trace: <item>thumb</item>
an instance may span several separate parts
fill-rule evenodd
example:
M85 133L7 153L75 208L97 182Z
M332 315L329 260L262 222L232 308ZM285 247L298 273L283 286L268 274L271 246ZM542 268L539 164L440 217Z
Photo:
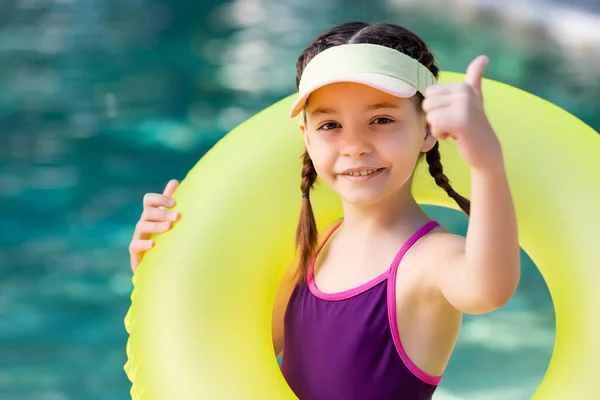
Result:
M162 194L168 197L171 197L176 189L179 185L179 181L174 179L173 179L169 181L165 188Z
M483 55L479 56L472 61L467 68L466 75L466 83L470 86L477 92L481 95L481 84L485 69L489 61L489 57Z

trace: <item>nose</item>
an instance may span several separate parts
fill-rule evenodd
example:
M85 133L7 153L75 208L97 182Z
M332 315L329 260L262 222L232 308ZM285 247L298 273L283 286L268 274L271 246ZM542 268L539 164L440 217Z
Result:
M349 128L351 129L346 128L342 134L341 140L340 153L343 156L354 158L358 158L371 153L373 149L366 132L363 132L359 129Z

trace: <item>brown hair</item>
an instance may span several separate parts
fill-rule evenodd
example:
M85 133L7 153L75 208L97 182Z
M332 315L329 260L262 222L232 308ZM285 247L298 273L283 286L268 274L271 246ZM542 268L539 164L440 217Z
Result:
M370 24L362 22L351 22L336 26L317 37L302 53L297 62L297 71L296 84L298 88L303 71L312 58L328 48L344 44L367 43L385 46L399 51L417 60L431 71L437 79L439 69L434 64L434 57L424 42L416 35L404 28L393 24ZM318 234L309 194L317 178L317 173L307 151L302 156L303 163L301 187L302 195L302 205L296 235L296 243L299 253L299 264L297 275L300 281L305 281L308 266L314 255L317 246ZM429 172L438 186L445 190L450 197L454 199L460 208L468 215L470 211L470 201L454 191L449 180L443 171L439 149L437 141L433 148L424 155L429 167ZM422 111L421 106L424 97L419 92L413 97L418 111Z

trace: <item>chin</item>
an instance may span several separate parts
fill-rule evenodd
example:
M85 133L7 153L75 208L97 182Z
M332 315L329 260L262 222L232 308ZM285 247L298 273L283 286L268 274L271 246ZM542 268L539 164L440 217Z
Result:
M385 193L379 190L369 189L364 188L362 189L354 189L348 190L348 189L337 191L343 202L351 205L357 207L365 207L372 206L380 202L386 198Z
M374 184L364 185L360 185L346 184L338 181L333 188L335 192L337 192L343 202L358 208L371 207L386 203L393 197L399 196L404 185L389 185L389 182L378 182Z

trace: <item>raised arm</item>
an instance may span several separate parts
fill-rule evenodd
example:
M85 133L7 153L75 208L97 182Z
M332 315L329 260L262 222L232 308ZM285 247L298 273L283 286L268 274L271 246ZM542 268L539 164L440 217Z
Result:
M449 138L456 140L459 152L471 169L471 205L469 226L466 239L451 234L437 235L435 253L439 254L435 269L437 284L443 295L456 309L468 313L484 313L500 307L508 301L516 289L520 278L519 246L515 211L504 166L502 150L498 139L490 124L484 111L482 91L482 77L489 58L481 56L473 60L467 69L465 82L437 85L429 88L423 106L432 135L440 139Z
M503 306L514 294L520 278L520 258L516 217L506 176L501 166L484 170L472 170L471 214L466 239L455 235L448 234L440 235L437 246L445 257L437 261L435 274L438 278L437 283L442 293L451 305L463 312L473 314L485 313Z

